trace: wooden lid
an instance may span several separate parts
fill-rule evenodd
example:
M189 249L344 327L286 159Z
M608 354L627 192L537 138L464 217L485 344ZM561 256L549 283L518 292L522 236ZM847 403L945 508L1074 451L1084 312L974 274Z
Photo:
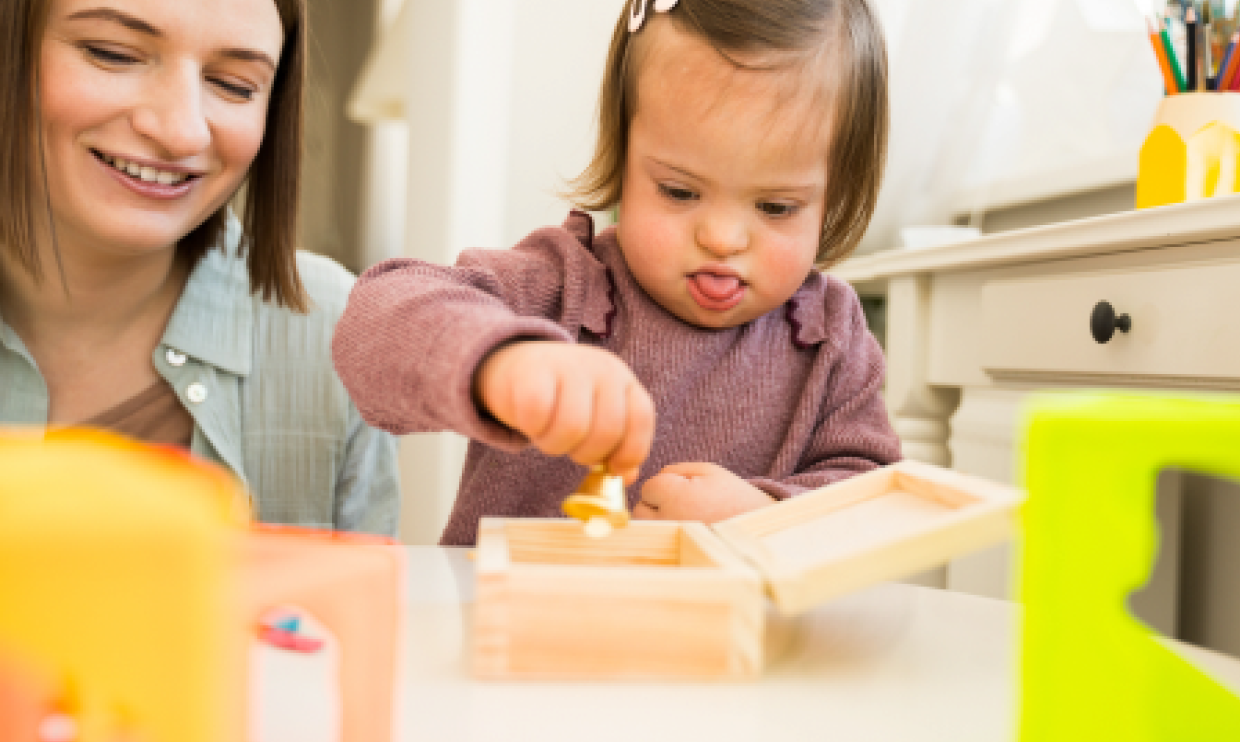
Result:
M715 524L713 528L727 544L754 564L766 579L768 591L782 613L798 614L838 595L879 582L901 578L939 566L953 558L1002 541L1014 531L1015 508L1023 498L1018 490L932 465L907 461L863 474L780 503Z

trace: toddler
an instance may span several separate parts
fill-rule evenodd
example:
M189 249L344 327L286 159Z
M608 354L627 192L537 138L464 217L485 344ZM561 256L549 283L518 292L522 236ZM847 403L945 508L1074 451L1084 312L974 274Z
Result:
M599 139L594 159L574 186L573 199L586 210L618 209L618 224L598 234L586 213L572 212L562 227L537 230L511 249L466 251L452 268L402 258L377 265L358 280L334 339L336 369L369 423L395 433L454 430L473 439L443 545L472 545L480 516L553 516L593 462L624 476L634 517L715 522L895 461L901 449L879 398L885 364L851 287L817 271L849 255L868 225L881 179L887 131L886 62L880 26L866 0L630 0L613 38L601 98Z

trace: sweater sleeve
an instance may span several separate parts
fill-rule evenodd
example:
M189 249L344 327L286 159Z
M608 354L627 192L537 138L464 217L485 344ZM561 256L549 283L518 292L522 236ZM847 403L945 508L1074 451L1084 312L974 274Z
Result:
M606 270L587 249L593 231L587 215L574 213L564 227L536 231L511 250L475 250L464 252L453 268L411 259L388 260L365 272L354 287L333 339L332 355L338 373L365 420L375 427L397 434L451 430L509 452L527 446L526 438L480 411L473 398L473 380L477 367L488 353L506 342L520 338L569 342L600 313L598 294L606 295Z
M890 423L881 394L885 373L885 363L881 348L868 330L858 299L850 292L850 315L846 324L848 330L844 342L818 352L835 352L837 360L832 370L817 426L794 474L782 479L756 478L747 480L779 501L901 460L900 442Z

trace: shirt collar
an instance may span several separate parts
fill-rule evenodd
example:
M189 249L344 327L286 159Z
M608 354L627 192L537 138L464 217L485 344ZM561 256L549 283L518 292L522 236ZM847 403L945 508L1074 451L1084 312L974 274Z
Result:
M588 213L573 209L562 226L565 231L579 242L592 257L585 264L584 299L580 321L582 327L601 338L611 338L613 325L617 310L615 305L616 285L611 269L604 264L596 252L597 248L594 221ZM615 228L611 228L597 238L614 241Z
M826 296L828 284L824 276L815 270L787 302L785 316L792 328L792 343L801 351L823 342L828 338Z
M24 344L17 335L15 331L10 328L4 320L0 317L0 345L15 353L25 353L25 348Z
M240 253L241 225L230 212L224 243L219 249L209 250L192 272L164 333L163 344L200 361L239 376L246 376L251 372L253 351L253 301L248 268Z

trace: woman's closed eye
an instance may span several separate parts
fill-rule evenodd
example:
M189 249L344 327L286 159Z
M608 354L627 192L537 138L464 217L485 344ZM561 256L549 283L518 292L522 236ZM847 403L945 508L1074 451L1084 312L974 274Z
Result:
M676 185L659 183L658 188L661 195L672 200L682 202L692 201L698 198L697 192L685 187Z
M125 66L137 63L139 59L131 55L116 50L93 44L83 44L82 47L86 54L96 61L109 66Z
M82 44L81 47L92 59L106 67L128 67L142 62L140 58L114 49L95 44ZM244 101L251 101L257 93L255 86L242 82L216 76L206 78L227 96Z
M211 82L217 86L229 96L240 99L244 101L249 101L253 99L257 92L253 87L247 84L218 78L209 78Z

